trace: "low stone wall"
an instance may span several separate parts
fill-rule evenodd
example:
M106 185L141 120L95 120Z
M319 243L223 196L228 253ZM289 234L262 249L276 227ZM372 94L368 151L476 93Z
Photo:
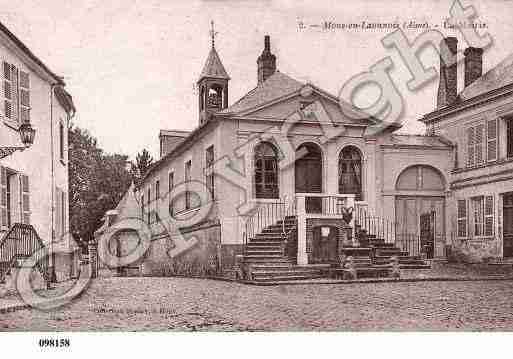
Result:
M458 263L479 263L501 258L501 242L495 238L485 239L457 240L452 243L447 252L448 261Z
M186 251L174 257L169 254L174 247L174 243L173 238L168 235L155 236L149 249L141 259L124 268L113 268L112 271L122 276L171 276L175 275L194 276L216 276L221 274L221 238L220 223L217 221L206 221L199 224L181 231L185 238L195 237L198 241L195 245ZM119 237L119 248L118 253L123 254L130 251L134 244L134 238L127 234Z

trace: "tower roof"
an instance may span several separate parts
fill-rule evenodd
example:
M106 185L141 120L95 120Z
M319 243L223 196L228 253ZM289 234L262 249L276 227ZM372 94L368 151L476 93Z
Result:
M209 54L202 71L199 78L198 83L202 79L206 77L211 78L225 79L229 80L230 79L224 67L214 46L212 46Z

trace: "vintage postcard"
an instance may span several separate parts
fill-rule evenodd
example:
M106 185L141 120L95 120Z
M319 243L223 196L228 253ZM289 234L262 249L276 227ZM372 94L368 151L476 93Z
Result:
M142 332L161 332L154 339L164 345L182 332L308 332L366 332L510 332L513 326L513 2L496 0L394 1L214 1L118 0L30 1L0 2L0 326L0 343L8 345L15 331L40 352L70 351L83 332L110 332L126 345L123 333L138 331L133 343L141 339Z

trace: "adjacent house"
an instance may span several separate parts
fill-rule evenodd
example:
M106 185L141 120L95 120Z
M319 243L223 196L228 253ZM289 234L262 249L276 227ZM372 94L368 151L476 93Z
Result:
M482 75L483 50L478 48L467 48L464 52L464 89L457 95L457 66L441 66L442 70L437 108L420 119L425 123L430 133L443 136L453 142L455 146L454 157L450 169L446 172L449 185L447 199L447 211L451 213L450 219L450 242L455 253L470 261L494 258L511 258L513 254L513 55L509 56L494 68ZM457 50L457 38L447 38L447 43L455 54Z
M53 72L29 49L0 22L0 64L1 68L0 135L0 220L0 271L5 271L13 260L19 257L25 257L44 245L51 250L66 249L73 250L74 244L69 234L68 197L68 125L76 110L71 97L66 90L62 78ZM70 256L52 255L48 262L48 274L58 280L63 280L73 275ZM20 135L26 127L33 129L33 143L23 143Z

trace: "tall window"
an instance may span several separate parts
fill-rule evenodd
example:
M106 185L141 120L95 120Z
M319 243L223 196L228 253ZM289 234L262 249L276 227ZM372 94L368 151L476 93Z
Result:
M278 175L278 156L277 152L272 144L265 142L263 142L255 147L255 176L254 180L255 184L255 192L256 198L279 198Z
M60 123L59 124L59 147L60 159L63 160L64 160L64 154L65 150L64 145L64 126L62 122Z
M169 212L171 216L173 216L174 210L173 198L170 195L171 192L174 186L174 172L169 172L168 179L168 189L169 207Z
M151 210L150 206L151 200L151 189L152 188L148 187L147 192L147 223L150 224L151 218Z
M186 187L191 178L191 170L192 164L191 160L190 160L185 163L184 179L186 183ZM191 207L191 194L188 190L188 188L187 187L185 194L185 209L190 209Z
M465 200L458 200L457 203L457 229L458 237L462 238L467 237L467 201Z
M22 123L30 123L30 86L29 75L27 72L21 71L14 65L4 62L3 63L3 80L4 108L4 114L7 119L13 120Z
M498 122L496 118L467 128L466 132L467 144L467 167L472 167L481 165L487 162L496 161L498 157Z
M206 162L205 173L206 185L209 190L211 194L211 198L213 199L215 198L215 194L214 189L215 191L214 182L214 174L213 167L215 155L214 150L214 146L212 145L206 149Z
M155 198L157 201L160 197L160 180L157 180L155 184Z
M355 200L362 200L362 162L360 152L355 146L346 146L341 152L339 156L339 193L344 194L355 194Z
M473 197L471 200L472 202L474 226L474 236L492 236L494 233L494 205L493 196L480 196L478 197Z

